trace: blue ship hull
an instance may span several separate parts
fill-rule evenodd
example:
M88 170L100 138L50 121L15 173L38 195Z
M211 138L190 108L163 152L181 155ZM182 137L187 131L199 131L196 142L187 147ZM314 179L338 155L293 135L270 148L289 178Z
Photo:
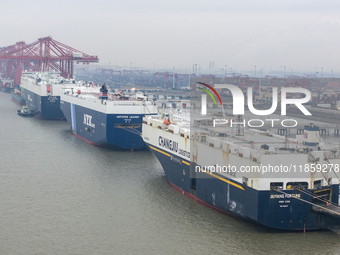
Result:
M12 93L12 101L13 101L18 104L21 105L25 105L25 99L22 97L18 95L13 92Z
M12 93L10 92L14 89L11 87L0 87L0 90L6 93Z
M26 102L26 105L30 111L34 113L37 117L45 119L64 119L64 117L63 113L60 108L60 96L41 96L30 91L26 89L22 89L22 94Z
M142 149L147 147L140 135L142 130L142 119L146 114L107 114L63 101L61 103L61 108L71 128L74 135L92 144L104 147L118 149ZM127 123L121 115L127 115L128 121Z
M297 190L285 190L283 194L276 190L259 191L215 173L195 172L195 165L182 160L177 156L164 151L147 144L149 148L159 160L163 168L168 180L174 187L190 197L200 202L224 213L275 229L286 230L302 230L323 229L340 225L340 219L329 215L323 214L313 211L312 205L301 201L300 199L311 202L311 196ZM339 185L331 185L331 201L338 205L339 193ZM301 199L293 198L297 196ZM307 191L313 192L311 189Z

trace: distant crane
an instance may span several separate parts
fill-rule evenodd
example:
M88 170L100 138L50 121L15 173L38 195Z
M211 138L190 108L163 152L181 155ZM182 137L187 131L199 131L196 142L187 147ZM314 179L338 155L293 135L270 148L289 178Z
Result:
M48 37L40 38L36 41L30 44L26 44L24 41L18 42L16 44L0 48L0 72L8 78L14 79L16 84L20 84L21 75L23 70L41 72L54 71L60 73L60 75L66 78L73 78L74 62L87 64L100 61L97 56L92 56L52 39L49 35Z
M156 80L158 76L162 76L164 77L163 80L163 84L164 88L167 88L167 80L169 77L173 79L173 83L174 81L178 82L178 75L177 73L169 72L157 72L155 73L154 74L154 84L156 84Z

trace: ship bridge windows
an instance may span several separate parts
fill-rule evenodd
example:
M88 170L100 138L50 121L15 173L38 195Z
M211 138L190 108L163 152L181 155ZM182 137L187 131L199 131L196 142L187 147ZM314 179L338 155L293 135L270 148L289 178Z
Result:
M308 189L308 183L306 182L288 182L286 188L289 189Z
M271 182L270 185L270 190L276 190L283 189L283 182Z

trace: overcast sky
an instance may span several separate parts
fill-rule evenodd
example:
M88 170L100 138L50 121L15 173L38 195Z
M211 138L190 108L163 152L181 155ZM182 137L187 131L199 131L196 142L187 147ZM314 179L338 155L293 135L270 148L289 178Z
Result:
M261 68L265 74L276 69L283 72L284 66L287 74L303 71L325 73L340 73L340 1L336 0L241 0L237 1L223 0L174 0L170 1L154 0L94 0L90 1L84 0L28 0L2 0L0 4L1 9L0 22L0 47L14 44L19 41L31 43L42 37L49 36L58 41L91 55L97 55L102 65L120 66L156 69L166 67L171 69L192 71L192 65L197 64L208 72L209 62L214 61L217 72L222 72L227 65L228 72L251 70L259 72Z

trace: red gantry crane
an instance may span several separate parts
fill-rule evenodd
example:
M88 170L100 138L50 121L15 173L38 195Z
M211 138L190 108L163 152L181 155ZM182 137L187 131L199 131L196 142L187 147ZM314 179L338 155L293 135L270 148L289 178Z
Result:
M18 42L16 44L0 48L0 73L7 77L15 80L15 84L20 84L21 75L23 70L41 72L54 71L60 73L60 75L66 78L73 78L73 66L74 62L87 64L100 61L97 56L92 56L52 39L49 35L48 37L40 38L36 41L30 44L26 44L24 41Z
M164 88L167 88L167 81L168 77L172 77L171 78L176 80L177 83L178 81L178 75L177 73L167 72L157 72L153 74L154 78L154 85L156 82L156 80L158 76L163 76Z

